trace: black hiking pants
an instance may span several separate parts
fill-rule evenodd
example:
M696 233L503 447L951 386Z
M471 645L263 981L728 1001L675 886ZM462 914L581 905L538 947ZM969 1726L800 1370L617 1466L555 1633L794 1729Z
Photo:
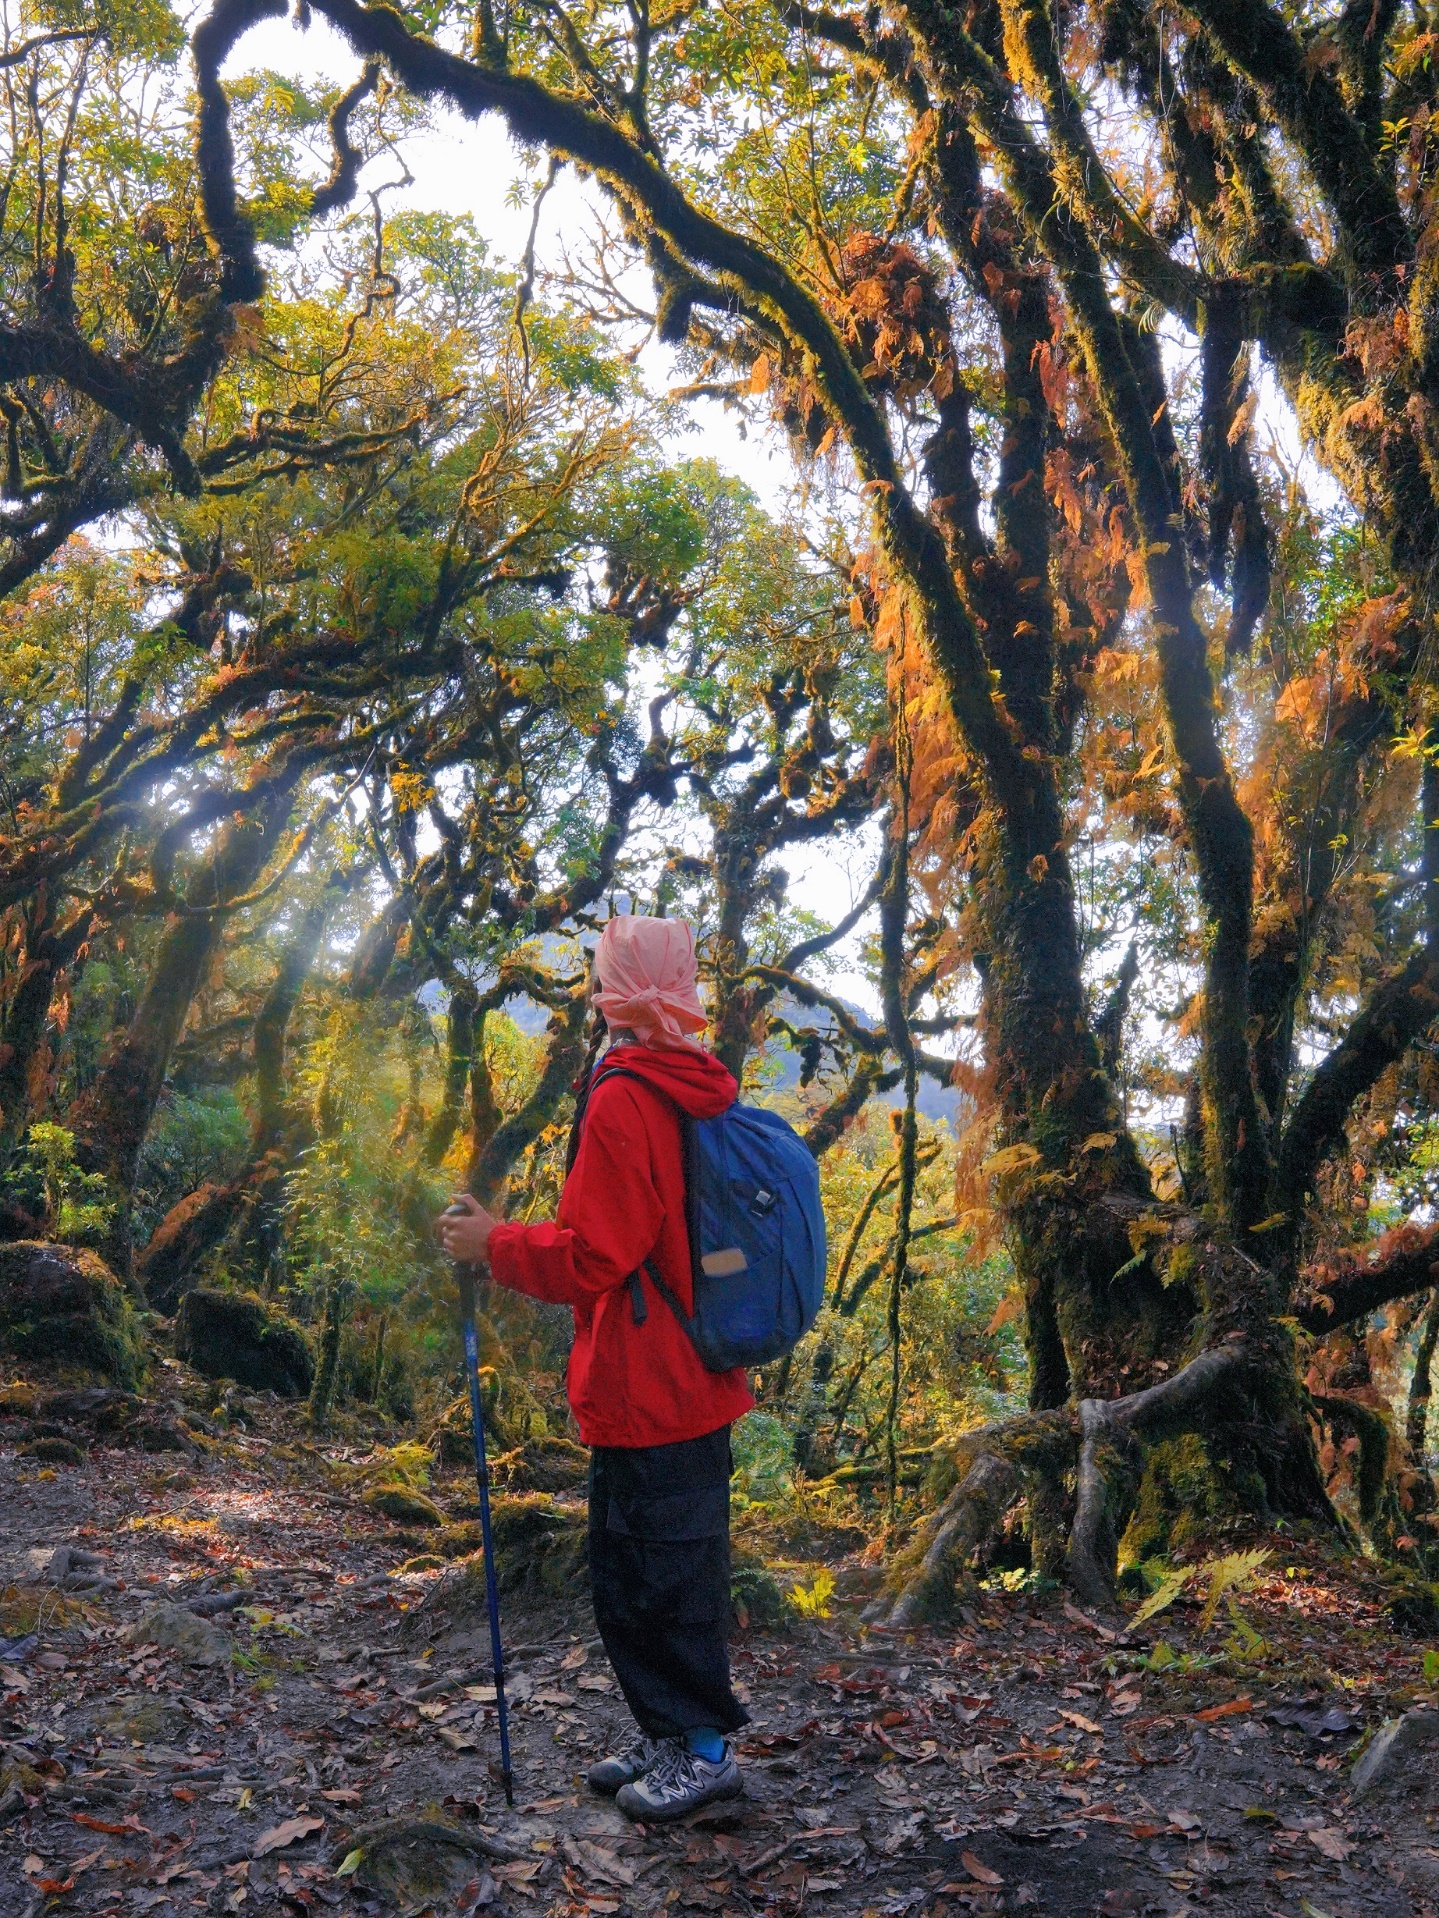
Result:
M731 1689L727 1645L731 1614L729 1522L730 1432L727 1426L700 1438L645 1448L600 1447L592 1450L589 1485L589 1556L594 1613L602 1640L631 1712L645 1734L658 1739L705 1727L731 1733L749 1720Z

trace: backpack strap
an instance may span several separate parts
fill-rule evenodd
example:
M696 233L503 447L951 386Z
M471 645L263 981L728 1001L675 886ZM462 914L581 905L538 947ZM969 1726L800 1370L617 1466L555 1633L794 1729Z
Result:
M643 1263L644 1269L657 1291L698 1351L694 1320L686 1313L677 1295L663 1277L653 1259L648 1257ZM638 1287L639 1275L637 1272L630 1283ZM643 1323L643 1319L636 1319L636 1323Z
M644 1297L640 1271L636 1269L626 1281L631 1300L632 1321L637 1326L642 1326L647 1322L648 1308Z
M692 1275L698 1271L698 1179L696 1175L696 1141L693 1121L676 1100L646 1077L616 1064L601 1073L596 1069L585 1090L586 1107L593 1091L603 1078L622 1077L646 1087L665 1101L680 1120L682 1162L686 1201L686 1227L691 1256ZM641 1271L648 1276L656 1291L669 1308L692 1343L696 1344L693 1320L685 1311L679 1298L663 1277L652 1256L648 1256L626 1282L630 1293L632 1322L638 1328L648 1321L648 1308L644 1298Z

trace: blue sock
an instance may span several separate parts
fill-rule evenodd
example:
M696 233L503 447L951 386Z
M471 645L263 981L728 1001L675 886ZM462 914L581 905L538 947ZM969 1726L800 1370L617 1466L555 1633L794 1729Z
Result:
M710 1762L720 1762L725 1756L725 1742L721 1732L712 1728L696 1728L687 1731L685 1735L686 1747L690 1753Z

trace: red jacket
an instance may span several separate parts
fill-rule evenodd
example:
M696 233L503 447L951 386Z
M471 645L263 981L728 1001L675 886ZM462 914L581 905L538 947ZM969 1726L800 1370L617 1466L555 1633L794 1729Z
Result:
M742 1416L754 1404L743 1367L719 1375L705 1369L679 1322L646 1276L641 1281L648 1313L643 1325L635 1326L628 1280L650 1256L687 1311L694 1309L679 1122L671 1101L696 1118L709 1118L727 1109L738 1094L734 1079L713 1056L694 1047L658 1048L626 1043L601 1059L586 1111L578 1154L566 1181L554 1224L501 1223L489 1239L489 1266L496 1282L534 1297L574 1308L575 1339L569 1362L568 1395L584 1441L591 1446L644 1447L700 1437ZM618 1065L662 1088L668 1098L610 1070Z

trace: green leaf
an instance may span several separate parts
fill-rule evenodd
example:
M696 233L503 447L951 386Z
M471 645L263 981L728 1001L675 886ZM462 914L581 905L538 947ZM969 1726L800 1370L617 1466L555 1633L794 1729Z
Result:
M353 1876L357 1871L362 1860L363 1854L362 1848L355 1848L348 1853L336 1870L336 1877L343 1878Z

